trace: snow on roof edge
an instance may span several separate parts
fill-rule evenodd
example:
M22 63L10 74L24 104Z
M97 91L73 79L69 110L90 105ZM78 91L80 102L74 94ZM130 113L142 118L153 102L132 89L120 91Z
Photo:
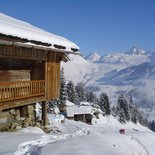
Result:
M5 35L9 35L14 37L18 37L22 39L25 39L37 41L45 43L48 43L52 45L53 46L54 44L66 47L65 51L74 51L71 49L75 49L79 50L80 48L74 43L63 37L55 35L37 27L30 24L26 22L19 20L16 19L8 16L0 12L0 33Z
M81 114L93 114L91 112L91 108L89 107L83 106L79 106L75 105L73 106L69 106L65 107L67 108L67 117L73 117L74 115Z

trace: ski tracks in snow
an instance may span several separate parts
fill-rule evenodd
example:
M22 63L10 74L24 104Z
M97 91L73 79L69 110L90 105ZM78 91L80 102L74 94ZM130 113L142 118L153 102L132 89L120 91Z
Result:
M142 148L142 150L140 154L138 155L143 155L144 150L145 152L146 153L144 154L149 155L149 152L146 146L137 138L127 134L125 135L129 136L137 142Z
M141 141L134 137L131 137L141 145L143 149L141 153L139 154L142 155L143 155L143 151L147 152L146 153L146 155L149 155L149 152L147 148Z
M89 130L87 129L82 129L77 131L73 134L69 134L59 135L43 135L41 138L34 141L26 142L19 144L18 149L14 154L15 155L41 155L41 148L45 146L46 144L51 143L52 143L63 140L70 138L72 138L80 136L87 135L89 134Z

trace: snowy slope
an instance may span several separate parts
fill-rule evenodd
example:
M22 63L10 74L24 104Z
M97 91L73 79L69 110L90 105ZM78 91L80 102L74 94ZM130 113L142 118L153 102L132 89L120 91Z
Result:
M66 80L74 80L75 83L77 83L77 82L85 80L86 82L90 77L88 76L92 73L94 66L94 64L87 61L82 57L79 55L75 55L71 54L70 53L69 58L71 61L66 62L68 63L62 62L62 66L66 68L65 69Z
M47 155L51 154L58 155L62 155L64 154L71 155L75 154L76 155L110 155L154 155L155 149L153 145L155 142L155 134L148 129L149 128L144 127L139 124L128 123L124 125L119 123L116 119L111 116L109 117L104 117L100 115L100 119L95 119L94 124L92 125L88 125L84 123L80 122L76 122L72 120L65 120L65 123L57 123L53 122L52 127L53 131L54 131L54 128L60 131L59 132L53 132L46 134L36 128L30 128L14 133L0 133L0 141L2 145L0 147L0 154L3 155ZM121 128L125 128L125 134L120 134L119 131Z
M119 53L109 54L104 56L97 61L93 62L89 61L78 55L68 55L71 57L71 61L63 64L65 72L66 78L67 80L71 80L76 83L81 81L85 83L87 87L94 88L95 92L99 95L103 91L107 93L110 98L112 103L115 104L117 101L118 95L122 93L125 94L130 94L134 97L134 101L138 103L146 112L150 117L150 119L153 119L155 115L155 98L154 94L155 88L154 84L155 84L155 52L146 52L141 49L133 47L129 52L125 53Z

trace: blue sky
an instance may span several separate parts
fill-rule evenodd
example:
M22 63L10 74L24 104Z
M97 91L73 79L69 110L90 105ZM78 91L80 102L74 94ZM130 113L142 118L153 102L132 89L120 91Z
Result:
M83 54L86 55L92 52L97 52L102 55L106 53L114 52L119 51L128 51L132 46L136 46L146 50L155 50L155 0L0 0L0 11L8 15L25 21L42 28L46 30L55 34L63 36L69 39L79 45Z

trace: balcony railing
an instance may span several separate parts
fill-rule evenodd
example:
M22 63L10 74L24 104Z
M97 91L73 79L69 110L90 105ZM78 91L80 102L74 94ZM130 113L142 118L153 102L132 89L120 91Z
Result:
M0 102L15 100L20 99L28 98L30 97L45 96L45 81L43 80L39 80L35 81L27 81L11 82L0 82Z

